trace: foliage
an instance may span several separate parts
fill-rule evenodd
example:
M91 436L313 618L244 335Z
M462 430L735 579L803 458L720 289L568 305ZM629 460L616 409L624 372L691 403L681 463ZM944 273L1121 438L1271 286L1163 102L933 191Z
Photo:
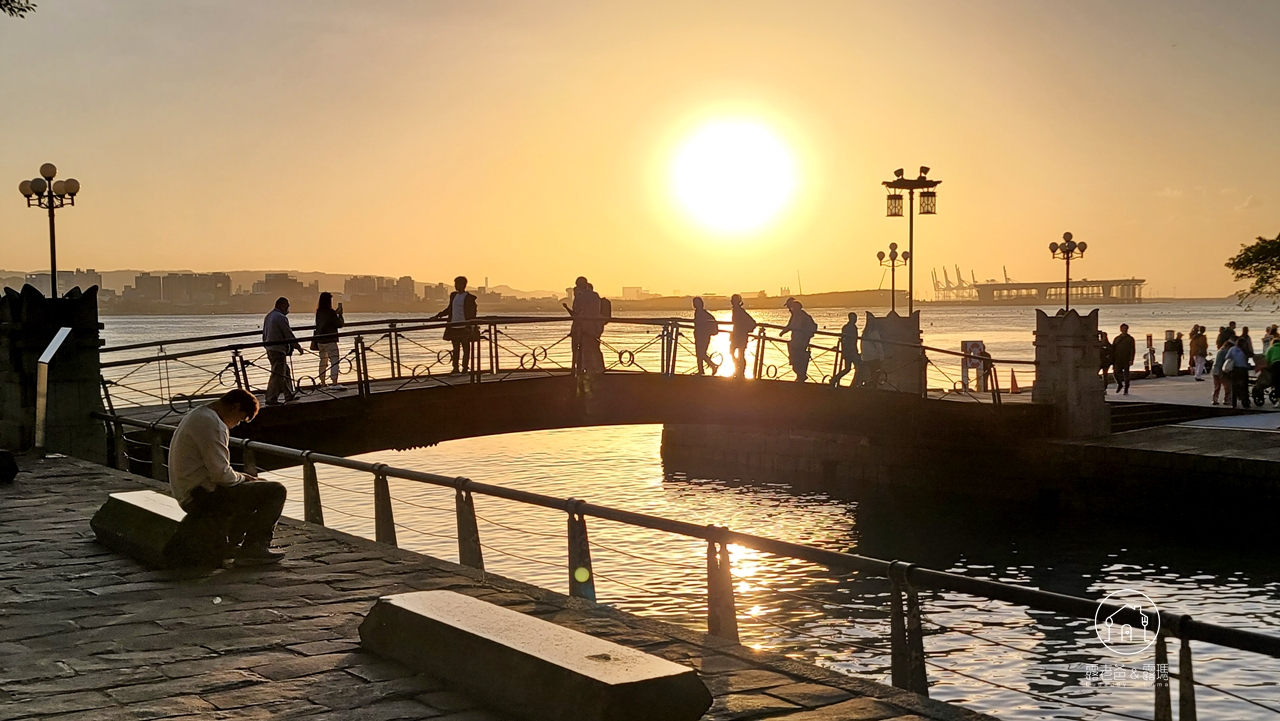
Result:
M27 12L32 12L36 9L36 5L29 0L0 0L0 11L12 17L23 18Z
M1252 245L1243 246L1240 252L1224 264L1232 271L1235 280L1247 280L1251 282L1250 287L1239 294L1242 298L1259 295L1275 298L1280 296L1280 233L1276 238L1270 239L1259 236Z

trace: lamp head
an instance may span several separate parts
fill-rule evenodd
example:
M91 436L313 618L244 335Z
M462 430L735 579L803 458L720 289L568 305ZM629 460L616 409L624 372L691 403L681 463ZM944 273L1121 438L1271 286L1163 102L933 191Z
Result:
M80 182L73 178L65 180L65 189L67 194L74 197L80 190Z
M43 195L48 187L48 182L42 177L31 179L30 183L30 187L34 195Z
M57 170L55 165L51 163L45 163L40 168L40 175L47 180L52 180L56 175Z
M57 180L52 183L52 190L55 195L59 196L63 196L66 194L65 187L65 181L61 180Z
M919 174L920 178L924 178L930 170L930 168L926 166L921 166Z
M1077 247L1076 243L1068 239L1065 243L1060 246L1066 253L1070 254L1074 253Z
M890 250L894 251L898 248L898 244L896 242L892 242L889 246Z
M1072 240L1073 235L1069 232L1067 232L1062 235L1064 241L1068 241Z
M1051 252L1055 254L1058 252L1059 246L1058 242L1051 242L1048 247Z
M1077 244L1077 248L1082 256L1087 248L1087 243L1083 241Z
M19 192L26 197L30 197L34 194L31 185L31 181L25 180L20 183L19 188Z
M894 173L895 177L900 179L903 178L904 174L904 169L900 168L894 171Z
M911 259L911 255L910 251L904 251L901 255L904 261L909 260Z
M877 257L879 261L883 262L885 255L884 251L880 251L877 253Z
M899 253L895 250L891 250L889 254L890 261L895 261L899 258Z

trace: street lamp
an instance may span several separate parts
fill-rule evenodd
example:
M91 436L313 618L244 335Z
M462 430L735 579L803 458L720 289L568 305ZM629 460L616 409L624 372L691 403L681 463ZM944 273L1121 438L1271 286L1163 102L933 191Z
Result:
M1070 232L1065 232L1063 236L1063 243L1052 242L1048 245L1053 258L1064 259L1066 266L1065 299L1065 310L1070 311L1070 263L1073 257L1078 256L1082 258L1087 248L1087 242L1075 243Z
M906 189L908 193L909 240L908 251L903 254L904 259L908 259L909 315L914 309L914 283L913 262L909 262L914 252L914 232L915 192L920 190L919 214L924 215L936 214L936 193L934 189L941 181L926 179L930 168L922 165L917 179L904 179L904 169L895 170L895 180L882 182L889 191L887 199L887 217L901 217L903 213L903 197L900 191Z
M896 313L896 268L907 265L911 259L911 251L906 251L901 254L901 260L897 249L898 245L895 243L890 243L888 256L884 251L877 252L877 257L881 265L891 268L891 312Z
M58 288L55 233L55 209L74 204L75 198L80 190L80 184L77 179L54 180L58 169L51 163L44 163L40 169L40 176L31 180L25 180L20 183L19 190L26 199L28 207L39 207L48 211L51 267L50 265L51 297L58 298Z

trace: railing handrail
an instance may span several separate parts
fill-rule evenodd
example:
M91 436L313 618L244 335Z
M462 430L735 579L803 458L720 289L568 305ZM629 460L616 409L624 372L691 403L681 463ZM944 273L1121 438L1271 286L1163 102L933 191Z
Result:
M909 564L819 548L732 530L724 526L702 525L589 503L578 499L567 499L449 476L400 468L232 437L231 445L294 461L317 463L495 497L550 509L567 511L625 524L721 543L733 543L766 553L815 563L835 569L862 571L888 577L896 566L906 580L921 587L969 594L1078 618L1094 618L1100 604L1090 599L920 567ZM1196 621L1187 615L1162 615L1161 620L1173 634L1185 640L1195 640L1280 658L1280 637ZM96 412L93 417L117 424L173 434L175 426ZM1122 610L1117 606L1105 605L1106 609Z

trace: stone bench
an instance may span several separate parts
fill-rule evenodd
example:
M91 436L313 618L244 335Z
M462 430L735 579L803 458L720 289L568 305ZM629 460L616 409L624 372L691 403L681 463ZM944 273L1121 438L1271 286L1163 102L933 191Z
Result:
M496 708L528 721L693 721L700 718L712 703L712 696L694 670L657 657L452 591L428 591L381 597L358 629L365 649L452 682Z
M152 566L167 567L174 565L169 550L182 522L186 515L173 497L153 491L145 490L110 494L106 503L94 514L90 524L98 540L109 548L138 559Z

